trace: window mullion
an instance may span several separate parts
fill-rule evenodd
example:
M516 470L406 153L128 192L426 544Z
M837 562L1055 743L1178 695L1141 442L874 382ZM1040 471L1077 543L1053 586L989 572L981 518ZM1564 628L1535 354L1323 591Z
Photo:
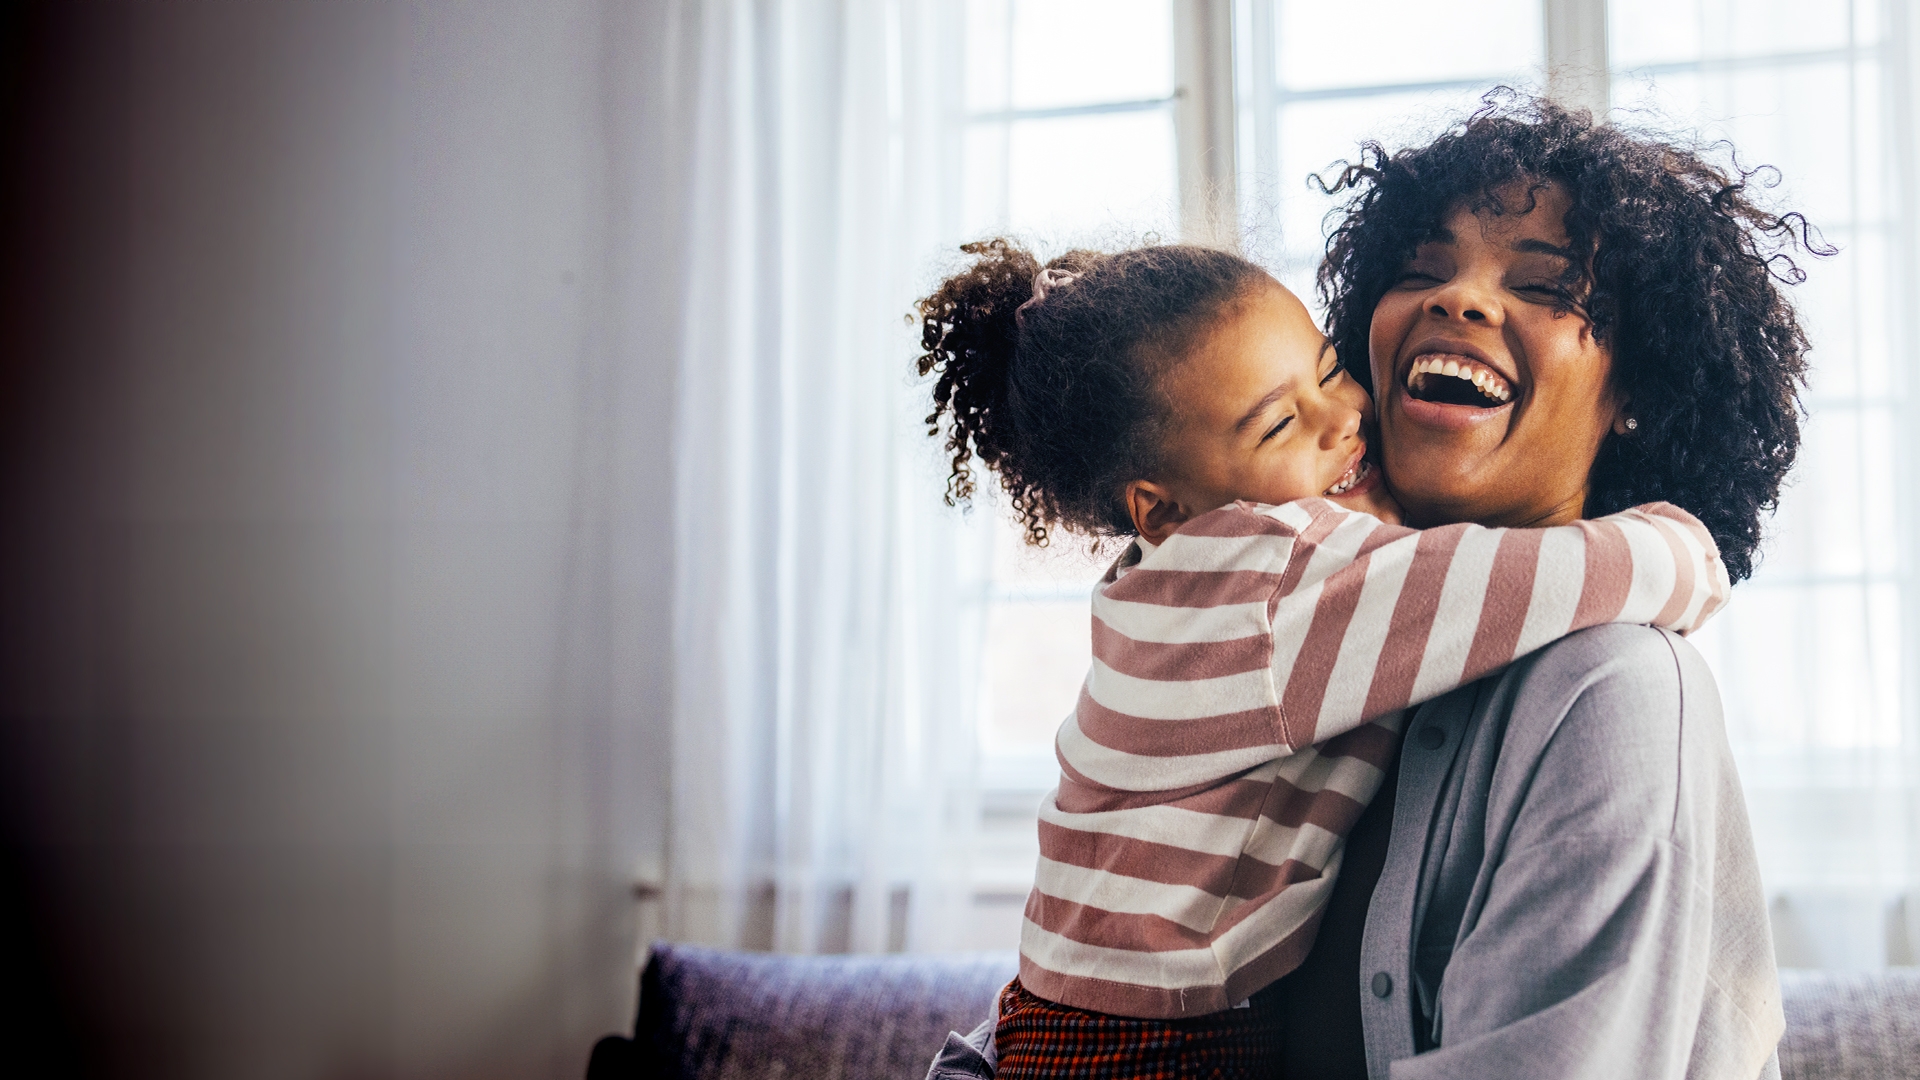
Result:
M1604 118L1609 107L1610 89L1606 0L1543 0L1548 96L1562 106L1587 109L1597 118Z
M1904 778L1908 785L1920 785L1920 539L1915 530L1920 521L1920 502L1913 494L1920 479L1920 388L1920 346L1915 345L1920 328L1920 209L1911 198L1891 202L1899 221L1895 246L1894 289L1888 330L1893 341L1903 343L1907 354L1893 386L1894 407L1905 420L1897 429L1898 460L1895 472L1895 520L1903 539L1901 597L1902 648L1901 709ZM1880 134L1890 142L1892 192L1913 191L1920 182L1920 148L1914 135L1920 126L1920 14L1909 4L1891 0L1883 8L1886 19L1883 76L1888 107ZM1908 836L1920 836L1920 796L1906 801ZM1920 888L1920 880L1913 880L1909 887ZM1911 874L1920 874L1920 867L1910 867ZM1910 893L1909 906L1918 902Z
M1169 0L1173 5L1175 76L1175 123L1181 237L1184 241L1232 247L1238 244L1238 226L1236 190L1233 19L1231 0Z

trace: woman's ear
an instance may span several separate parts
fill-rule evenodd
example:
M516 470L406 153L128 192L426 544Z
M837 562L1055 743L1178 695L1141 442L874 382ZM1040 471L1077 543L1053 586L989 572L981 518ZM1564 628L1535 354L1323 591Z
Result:
M1125 487L1124 498L1136 531L1142 538L1153 544L1162 543L1193 515L1181 504L1165 486L1151 481L1131 481Z
M1625 436L1637 429L1638 423L1632 414L1630 399L1621 394L1616 402L1611 429L1616 436Z

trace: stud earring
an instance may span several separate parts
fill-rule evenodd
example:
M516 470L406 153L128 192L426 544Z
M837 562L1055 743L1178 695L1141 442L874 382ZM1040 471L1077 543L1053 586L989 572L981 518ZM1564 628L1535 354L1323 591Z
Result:
M1638 423L1636 418L1629 417L1624 421L1624 426L1629 432L1637 429Z

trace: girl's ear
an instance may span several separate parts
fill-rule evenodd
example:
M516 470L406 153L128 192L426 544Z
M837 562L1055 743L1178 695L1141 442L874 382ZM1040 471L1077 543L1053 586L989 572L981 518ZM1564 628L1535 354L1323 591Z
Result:
M1152 544L1162 543L1192 516L1188 508L1181 504L1165 486L1151 481L1130 481L1123 495L1137 534Z

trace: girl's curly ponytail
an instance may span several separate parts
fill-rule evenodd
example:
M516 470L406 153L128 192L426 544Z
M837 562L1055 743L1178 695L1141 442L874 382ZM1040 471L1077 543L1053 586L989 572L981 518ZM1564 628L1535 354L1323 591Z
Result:
M1044 546L1054 525L1096 536L1126 535L1133 529L1121 496L1127 481L1148 477L1157 466L1159 438L1170 407L1158 390L1160 374L1180 358L1216 314L1255 281L1271 280L1256 266L1228 253L1180 245L1152 246L1107 254L1077 249L1042 265L1033 254L1002 237L963 246L972 263L918 303L924 351L915 364L921 376L936 375L928 434L944 438L952 465L946 495L949 504L968 502L976 493L975 461L996 474L1032 545ZM1065 271L1040 299L1035 300L1035 277L1044 269Z
M937 291L916 304L922 321L921 345L926 351L915 364L921 376L939 373L933 387L933 412L926 417L930 435L939 437L943 413L950 417L945 445L953 465L945 496L949 505L970 500L976 490L971 464L973 456L989 469L997 469L1011 449L1012 435L1005 418L1010 376L1018 341L1017 311L1032 296L1032 281L1042 267L1032 254L999 238L965 245L961 250L976 259L968 269L945 280Z

